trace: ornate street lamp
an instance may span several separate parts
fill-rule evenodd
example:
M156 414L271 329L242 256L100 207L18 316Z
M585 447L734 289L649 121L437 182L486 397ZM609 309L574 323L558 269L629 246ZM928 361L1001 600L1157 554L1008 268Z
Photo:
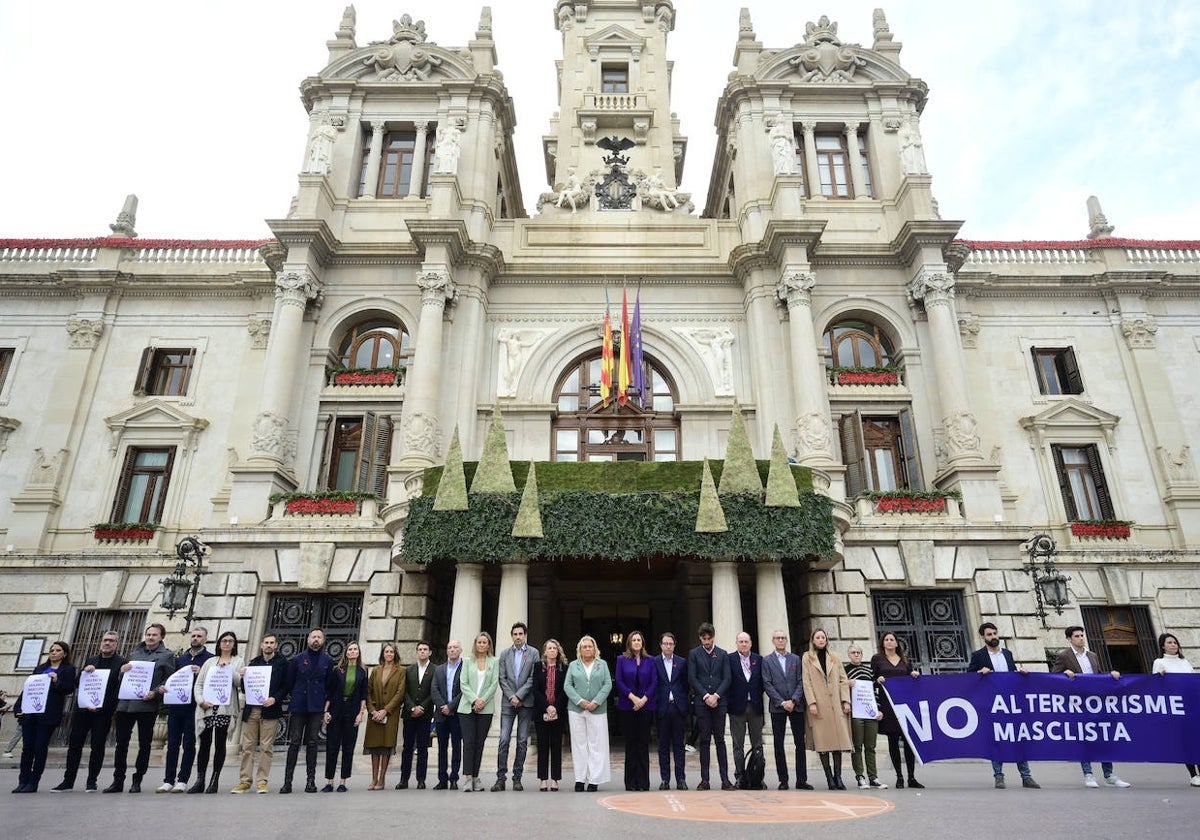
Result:
M192 621L196 619L195 608L201 577L211 572L203 568L203 559L210 549L195 536L183 537L176 547L176 553L178 560L171 575L159 581L162 586L161 608L167 613L168 619L173 619L176 613L186 608L185 618L184 637L188 634ZM189 576L189 566L192 570Z
M1037 611L1033 614L1041 619L1044 629L1049 629L1047 607L1053 607L1058 615L1063 615L1063 607L1070 603L1068 583L1071 578L1057 569L1054 562L1057 551L1056 543L1049 535L1042 533L1034 536L1024 545L1029 558L1022 570L1031 577L1037 604Z

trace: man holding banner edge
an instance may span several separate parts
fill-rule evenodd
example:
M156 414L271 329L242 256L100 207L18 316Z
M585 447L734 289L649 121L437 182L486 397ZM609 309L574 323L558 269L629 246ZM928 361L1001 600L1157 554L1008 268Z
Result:
M1101 672L1099 658L1095 653L1087 649L1084 628L1076 625L1066 628L1065 636L1071 644L1059 653L1052 669L1052 673L1061 673L1074 680L1076 673L1089 674L1097 674ZM1102 769L1106 785L1122 788L1128 788L1132 786L1115 774L1113 762L1102 762ZM1091 761L1082 761L1081 766L1085 779L1085 787L1096 788L1100 786L1093 776ZM1119 680L1121 675L1114 669L1110 674L1114 680Z

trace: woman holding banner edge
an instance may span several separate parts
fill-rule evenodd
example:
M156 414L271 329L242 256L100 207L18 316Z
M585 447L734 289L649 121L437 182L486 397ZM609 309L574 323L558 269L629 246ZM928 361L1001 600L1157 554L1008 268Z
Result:
M1173 673L1193 674L1194 670L1189 661L1183 657L1181 646L1173 633L1163 633L1158 638L1158 645L1160 649L1161 656L1152 663L1151 673L1163 675ZM1200 787L1200 763L1190 763L1185 765L1190 778L1191 786Z
M880 697L883 717L879 724L879 732L888 736L889 754L896 773L896 789L905 788L905 780L901 765L901 747L904 754L904 764L908 772L908 788L921 789L926 787L915 779L915 756L904 735L886 692L882 692ZM881 636L878 651L871 659L871 669L876 683L881 686L889 679L907 676L919 677L919 672L909 662L895 633L888 631Z

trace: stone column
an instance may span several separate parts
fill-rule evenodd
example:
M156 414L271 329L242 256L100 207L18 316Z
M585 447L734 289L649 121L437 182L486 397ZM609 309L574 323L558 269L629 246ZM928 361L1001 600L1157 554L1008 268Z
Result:
M440 443L442 435L437 410L440 381L443 338L443 319L446 303L457 295L455 286L445 266L425 266L416 279L422 294L422 305L412 363L408 375L403 413L403 455L400 466L416 469L437 464L440 454Z
M426 144L429 123L425 121L415 123L416 135L413 162L413 168L407 197L414 198L420 198L424 179Z
M381 163L383 143L386 132L386 121L377 120L371 122L372 131L365 178L364 191L361 197L375 199L377 190Z
M772 634L777 628L789 633L788 612L782 574L782 563L777 561L767 561L755 563L756 582L757 626L756 649L760 651L770 651Z
M810 198L822 198L820 174L815 145L815 121L801 121L803 137L804 155L806 168L805 179L808 194Z
M847 148L847 165L850 172L854 198L858 199L868 197L863 175L858 139L859 122L845 122L844 131Z
M528 623L529 614L528 597L528 561L504 562L501 567L501 580L497 614L497 625L495 633L496 644L498 648L510 638L510 628L517 621Z
M716 640L718 645L727 650L735 649L736 634L742 631L742 616L737 563L733 561L717 561L712 563L712 622L716 628Z
M462 645L465 659L473 649L474 638L481 631L483 590L482 583L483 565L476 563L465 563L459 562L457 566L450 627L450 638L459 640Z
M828 393L823 375L824 369L817 352L817 340L813 324L811 306L811 293L816 281L815 274L804 267L786 267L776 289L777 296L786 303L789 314L789 333L795 400L798 460L803 465L827 464L833 459L831 455Z
M954 277L942 266L923 266L907 286L911 300L923 302L928 321L931 340L931 349L943 417L942 422L949 465L966 460L977 461L982 460L976 419L971 409L954 302Z
M254 422L252 441L252 457L265 458L285 466L294 456L294 447L287 438L288 415L295 384L298 361L308 356L302 345L302 323L307 304L319 294L322 284L310 270L303 268L282 271L276 278L276 313L271 327L260 400L260 410Z

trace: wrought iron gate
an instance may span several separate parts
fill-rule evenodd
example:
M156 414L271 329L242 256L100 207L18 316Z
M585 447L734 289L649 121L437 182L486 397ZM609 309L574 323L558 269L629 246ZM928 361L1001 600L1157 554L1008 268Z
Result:
M908 655L911 662L924 673L955 673L965 671L970 658L969 635L965 622L962 590L920 590L890 591L874 591L872 598L878 636L888 631L895 633Z

